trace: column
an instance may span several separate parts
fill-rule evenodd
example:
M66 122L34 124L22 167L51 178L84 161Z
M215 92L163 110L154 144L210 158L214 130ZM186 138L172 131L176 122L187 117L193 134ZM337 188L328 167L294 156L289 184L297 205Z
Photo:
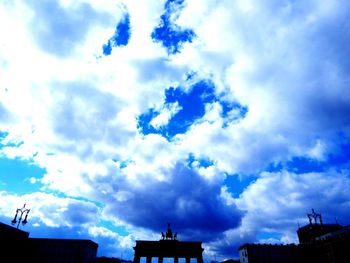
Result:
M203 263L203 257L202 256L200 257L197 258L197 263Z
M186 263L190 263L191 262L191 258L187 257L186 259Z
M174 263L179 263L178 257L175 257L174 259Z
M140 257L139 256L135 256L134 259L133 263L134 262L135 263L140 263Z
M163 257L158 257L158 263L163 263Z
M152 257L148 256L146 262L148 263L152 263Z

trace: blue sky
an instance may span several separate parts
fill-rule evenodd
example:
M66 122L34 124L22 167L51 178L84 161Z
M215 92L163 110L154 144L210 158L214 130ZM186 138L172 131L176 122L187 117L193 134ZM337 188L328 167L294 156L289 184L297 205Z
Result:
M201 240L205 249L204 257L207 262L237 257L237 248L245 242L297 243L296 228L308 222L306 215L312 208L323 215L324 222L350 224L350 109L349 20L350 4L346 1L291 1L223 0L187 1L183 0L111 1L67 0L23 1L2 1L0 5L0 27L2 34L0 47L0 221L9 224L16 210L26 204L31 210L27 225L23 227L32 237L87 238L99 243L99 255L132 259L135 239L158 240L170 221L180 240Z

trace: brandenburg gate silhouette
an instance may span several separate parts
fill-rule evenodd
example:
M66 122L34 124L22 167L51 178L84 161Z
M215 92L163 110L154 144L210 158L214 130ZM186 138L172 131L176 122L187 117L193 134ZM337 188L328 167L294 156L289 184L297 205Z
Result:
M186 263L190 263L192 258L196 259L198 263L203 263L203 258L202 254L204 249L201 246L202 242L195 242L181 241L177 240L177 233L173 234L169 223L168 225L168 229L165 235L162 231L162 239L158 241L149 241L137 240L134 248L135 254L133 263L140 263L141 257L146 257L146 263L151 263L153 257L158 258L158 263L163 263L163 258L174 258L174 263L178 263L180 258L185 258Z

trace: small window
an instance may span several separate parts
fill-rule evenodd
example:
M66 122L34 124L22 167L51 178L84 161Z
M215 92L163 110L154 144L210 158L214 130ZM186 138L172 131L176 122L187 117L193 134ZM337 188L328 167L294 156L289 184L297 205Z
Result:
M174 258L163 258L163 263L174 263Z

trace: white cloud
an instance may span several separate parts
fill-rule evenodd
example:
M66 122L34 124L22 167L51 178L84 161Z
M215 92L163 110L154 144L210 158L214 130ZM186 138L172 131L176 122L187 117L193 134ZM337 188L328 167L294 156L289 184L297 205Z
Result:
M298 222L301 226L308 223L306 214L313 208L317 211L322 214L325 223L333 223L336 216L340 221L347 222L347 210L349 205L348 198L348 191L350 188L350 181L347 173L344 174L335 172L323 173L296 174L285 172L280 173L264 173L243 192L240 197L235 200L238 207L247 212L242 220L242 229L249 230L257 233L266 229L285 234L280 241L287 240L295 240ZM337 217L342 214L341 218Z
M178 104L177 101L176 103L172 103L167 105L167 106L162 108L157 116L151 120L150 124L155 128L158 129L162 126L166 126L171 118L182 109Z
M22 208L24 203L26 204L26 208L30 210L28 217L28 223L33 224L42 224L49 227L72 227L95 224L98 222L99 208L91 202L86 202L68 198L60 198L51 194L41 193L35 193L19 196L10 194L3 191L1 194L1 208L2 214L10 218L13 217L17 208Z
M294 243L298 243L297 232L298 226L303 226L309 223L307 215L313 207L317 212L322 214L323 222L327 224L331 224L337 222L344 225L348 223L349 196L350 182L348 173L339 173L335 172L323 173L293 174L285 171L277 173L268 173L264 172L257 180L252 182L242 194L237 198L233 198L226 189L222 189L222 197L226 199L228 203L235 203L244 213L240 226L236 228L225 231L223 236L215 240L208 243L208 247L216 251L220 251L220 255L232 255L237 254L237 250L239 246L245 243L259 242L262 243L281 243L285 244ZM267 235L263 239L261 234Z
M135 211L142 213L150 209L157 209L153 202L160 196L151 191L159 191L171 201L177 201L179 212L188 207L200 207L207 201L195 196L188 196L178 184L175 190L167 184L178 178L176 168L185 163L190 153L197 159L209 159L213 164L205 168L194 162L192 167L193 177L200 182L199 188L213 195L214 203L232 212L230 205L238 205L239 209L247 211L239 228L225 230L226 241L235 239L243 241L253 237L260 227L283 232L281 240L292 241L294 232L284 225L294 223L322 198L322 203L316 208L346 216L348 181L343 173L298 175L287 173L273 174L261 173L255 183L251 184L235 202L220 190L224 175L238 173L258 173L271 164L285 161L294 156L302 156L325 162L330 154L340 150L339 133L348 138L350 120L348 114L350 106L348 63L348 30L346 26L348 5L345 1L309 1L303 2L277 1L186 1L176 21L178 25L195 30L196 37L192 43L184 43L182 53L167 57L165 48L151 40L151 32L159 23L165 1L127 1L115 3L108 1L52 1L44 6L32 1L3 2L0 6L0 29L4 36L0 42L0 97L0 130L10 133L2 142L1 157L32 159L48 172L41 179L44 188L76 196L83 196L105 203L109 214L126 224L148 227L153 230L159 226L152 221L148 225L135 219ZM157 128L164 127L179 110L179 106L164 107L164 90L171 86L188 85L184 79L188 71L197 72L196 79L209 78L214 82L217 95L226 94L228 99L247 107L248 111L245 117L224 126L219 102L206 105L206 115L194 123L187 132L169 141L159 135L151 134L143 136L137 128L137 116L151 108L161 109L160 113L150 124ZM89 218L81 217L87 222L95 222L98 212L93 205L43 194L24 197L39 203L40 212L32 212L41 224L72 226L75 220L62 217L72 215L72 203L90 209ZM126 47L114 47L110 56L102 56L102 46L112 35L119 20L126 11L130 14L132 38ZM2 212L10 217L17 201L21 203L23 197L10 197L2 193ZM93 234L118 239L111 231L98 227L90 229ZM49 10L61 13L66 19L61 26ZM142 198L144 207L138 211L137 201ZM330 203L340 201L341 205L336 210ZM217 241L212 247L225 245ZM126 215L113 215L121 210ZM220 214L219 221L228 215ZM132 241L125 239L125 247Z
M1 206L2 222L8 224L15 214L17 208L22 208L24 203L26 203L26 208L30 210L27 220L27 225L20 225L21 229L30 233L30 237L53 238L64 238L73 239L71 238L89 239L99 244L98 254L119 257L121 251L126 258L132 257L133 253L132 248L135 242L135 238L128 234L122 236L111 230L105 227L98 225L103 218L101 209L91 202L87 201L83 201L65 197L58 197L51 194L41 193L35 193L18 196L3 192L0 192L1 199L0 202Z

